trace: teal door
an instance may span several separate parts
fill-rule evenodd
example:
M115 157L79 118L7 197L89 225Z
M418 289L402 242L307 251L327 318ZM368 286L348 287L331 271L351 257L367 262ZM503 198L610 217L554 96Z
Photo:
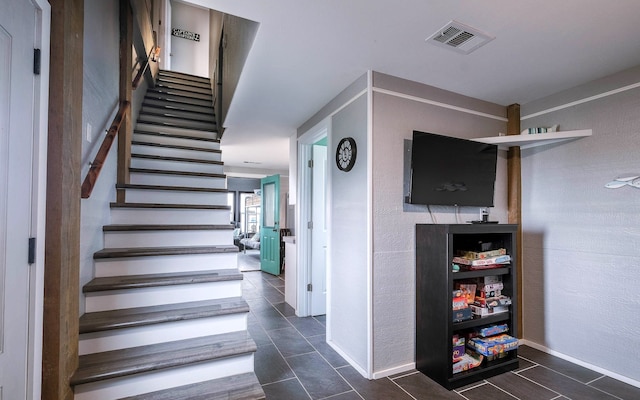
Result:
M267 176L261 180L261 202L262 216L260 226L260 250L261 270L274 275L280 275L280 238L279 215L279 207L280 179L279 175Z

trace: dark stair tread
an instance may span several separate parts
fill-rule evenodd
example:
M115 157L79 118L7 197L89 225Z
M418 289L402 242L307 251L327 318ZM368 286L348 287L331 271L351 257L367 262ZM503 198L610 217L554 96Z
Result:
M84 355L79 357L79 365L70 381L72 386L142 373L182 366L255 352L257 347L246 331L242 331L202 337L158 344Z
M190 112L211 115L216 116L212 105L210 106L199 105L183 103L167 100L158 99L150 98L145 98L142 104L142 107L150 107L161 108L167 110L183 112Z
M165 231L169 230L173 231L184 230L233 230L234 226L230 224L226 225L199 224L199 225L190 224L154 225L146 224L148 225L139 225L114 224L103 226L103 232L145 231Z
M83 286L83 293L90 293L114 290L123 290L154 287L215 282L238 280L242 280L243 276L241 272L237 269L224 269L208 271L197 271L153 274L120 276L95 278Z
M180 110L173 108L150 104L147 105L143 104L142 108L142 112L145 114L163 116L182 118L187 120L211 122L215 122L215 115L211 112L201 112L185 110Z
M134 130L134 134L150 135L162 137L168 137L172 138L192 140L218 143L221 141L217 138L208 138L197 136L192 136L179 134L175 134L160 132L156 132L140 130Z
M210 95L212 94L211 86L200 85L202 86L190 84L186 81L179 82L175 81L170 81L162 79L156 82L155 88L165 88L181 90L189 91L195 93Z
M132 140L132 145L155 147L172 149L193 151L209 153L213 153L220 154L222 150L216 149L211 149L200 147L169 144L165 144L145 141L143 140L137 140Z
M211 100L195 99L190 97L182 96L178 94L165 93L147 92L144 98L143 103L148 100L152 100L161 101L171 104L180 105L190 105L194 106L203 107L213 108L213 101Z
M153 190L178 191L200 192L211 193L228 193L227 189L195 187L181 186L174 186L154 185L132 184L117 184L116 187L118 189L130 189Z
M189 79L189 77L172 76L165 74L159 74L157 79L156 84L179 84L191 86L201 88L207 88L211 89L211 82L208 78L200 79Z
M245 373L217 379L144 394L128 397L120 400L257 400L266 398L264 392L255 374L253 373Z
M237 246L233 245L217 245L215 246L185 246L163 247L151 247L129 248L106 248L94 253L94 259L109 259L118 258L141 257L175 255L202 254L237 253L239 251Z
M166 76L182 78L182 79L189 80L205 82L210 82L210 78L197 75L174 71L168 70L160 70L159 72L159 76Z
M217 127L215 123L207 123L194 121L190 121L178 118L161 117L164 119L161 121L157 121L146 119L144 114L140 114L138 120L138 124L145 124L158 126L165 127L177 128L195 131L217 132Z
M172 113L167 111L159 112L151 112L148 110L144 110L139 113L138 121L147 121L151 120L155 118L166 120L171 123L176 124L181 123L186 124L216 126L215 117L207 120L198 119L183 115L167 115Z
M131 156L133 158L137 158L158 160L169 161L182 162L199 163L219 165L224 165L223 161L209 160L196 159L190 158L178 157L162 156L156 155L138 154L132 153Z
M165 204L143 203L119 203L114 202L110 203L110 208L146 208L169 209L198 209L221 210L230 210L230 206L220 205L213 205L191 204Z
M129 171L131 173L144 173L157 174L174 175L194 177L219 178L223 179L226 178L226 174L205 173L199 172L183 171L161 170L157 169L135 168L130 168Z
M196 93L185 90L167 88L165 87L160 88L149 88L146 95L152 95L157 94L177 96L185 98L190 98L200 100L204 100L208 102L213 100L213 96L210 94L206 94Z
M179 95L177 94L173 94L154 92L147 92L145 96L144 101L149 100L157 100L179 105L193 105L203 107L213 108L213 101L211 100L198 99Z
M240 297L161 305L157 306L142 307L87 313L80 317L80 334L150 325L162 323L196 319L249 312L248 304Z

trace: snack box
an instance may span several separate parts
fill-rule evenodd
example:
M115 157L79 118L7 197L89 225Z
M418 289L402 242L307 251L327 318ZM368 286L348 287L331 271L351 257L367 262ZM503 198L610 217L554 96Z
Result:
M472 316L472 311L470 307L474 307L472 306L469 307L457 310L453 310L453 322L459 322L471 319L473 315Z
M471 338L467 343L468 347L485 356L492 356L518 348L518 339L505 334L500 334L500 335L483 338L479 337Z
M475 305L470 305L469 308L474 316L475 315L482 317L486 316L505 312L509 312L509 306L500 306L491 308L483 307Z
M498 334L503 333L508 331L508 325L506 324L501 324L497 325L493 325L480 328L475 328L474 330L476 334L482 337L486 337L493 336Z

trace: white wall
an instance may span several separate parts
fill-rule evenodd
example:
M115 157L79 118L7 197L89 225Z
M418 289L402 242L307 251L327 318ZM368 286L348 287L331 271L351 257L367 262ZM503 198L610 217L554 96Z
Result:
M100 146L116 112L119 96L119 11L118 1L85 2L83 70L83 101L82 110L84 130L82 148L82 180L86 176L89 166ZM93 276L93 253L103 248L102 226L110 223L109 202L115 200L117 145L114 143L90 199L81 201L80 264L80 285L87 283ZM81 315L84 311L84 296L80 293ZM92 125L90 142L87 138L87 124Z
M171 36L171 70L204 77L209 77L209 43L210 39L209 35L210 31L209 25L210 21L209 10L177 1L172 1L171 16L171 29L177 28L196 33L200 35L200 41L195 41L174 36Z
M604 185L618 176L629 173L640 175L640 87L550 112L544 110L640 83L640 67L610 77L522 106L522 129L559 124L561 130L593 129L593 136L566 143L550 145L522 151L522 186L524 312L524 338L577 361L635 381L636 386L640 381L640 338L637 331L640 326L640 298L637 293L640 283L640 188L605 189ZM527 116L542 111L542 115L531 118Z
M373 211L373 365L374 378L414 368L415 356L415 223L459 223L479 219L479 207L462 207L457 213L454 207L431 207L434 216L433 220L426 207L404 206L403 180L404 160L404 141L412 138L413 130L417 130L463 138L497 136L499 132L506 132L505 107L466 97L432 87L377 73L373 74L373 137L372 141ZM494 207L491 210L491 220L507 223L506 151L499 151ZM468 110L452 109L451 105Z
M369 190L368 177L367 96L362 95L353 102L332 117L328 153L330 192L329 229L328 233L329 243L330 281L330 308L328 312L328 320L330 342L350 358L363 371L369 371L369 289L368 285L369 267L369 257L368 230L370 213L368 203ZM345 137L354 137L357 147L357 158L352 170L348 172L339 171L335 163L335 149L339 141Z

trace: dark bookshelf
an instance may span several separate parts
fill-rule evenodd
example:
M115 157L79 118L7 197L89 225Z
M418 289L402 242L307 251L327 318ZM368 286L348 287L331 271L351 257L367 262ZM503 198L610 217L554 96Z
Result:
M416 229L416 368L449 390L518 368L517 350L508 351L504 357L490 361L484 360L480 366L472 369L454 374L452 356L453 348L452 339L455 334L463 335L472 328L504 323L509 325L509 335L518 337L517 326L517 306L519 299L517 291L516 268L516 237L517 225L504 224L417 224ZM511 297L512 304L508 307L510 311L453 323L452 296L455 280L501 275L503 284L503 293ZM452 260L459 250L482 250L483 245L492 249L505 248L513 261L505 267L468 271L452 272Z

